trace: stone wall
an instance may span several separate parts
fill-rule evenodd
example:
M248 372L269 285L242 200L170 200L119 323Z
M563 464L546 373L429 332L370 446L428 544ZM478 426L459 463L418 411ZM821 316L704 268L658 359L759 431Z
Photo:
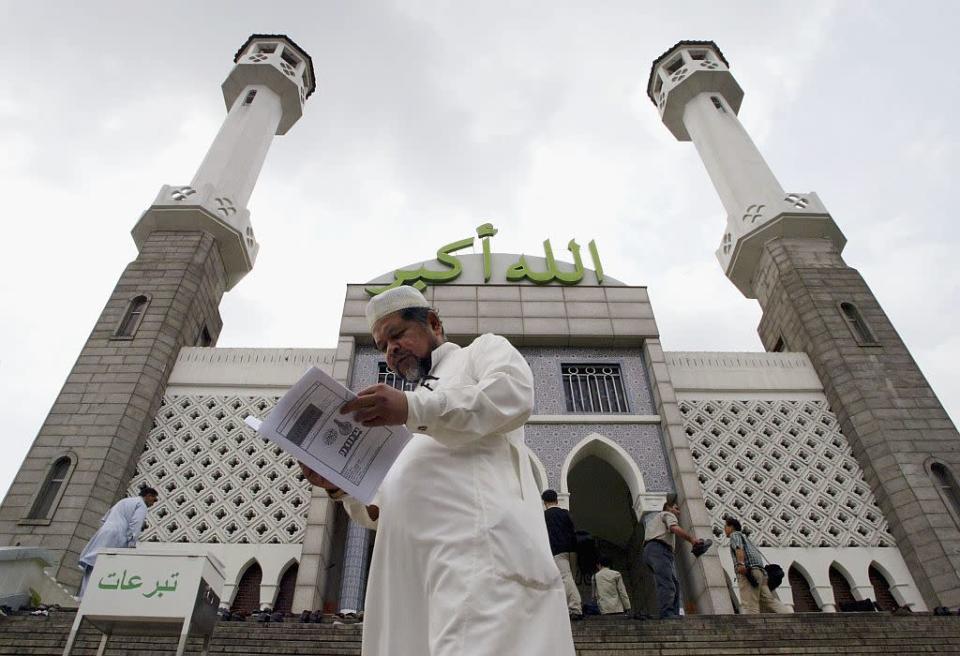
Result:
M929 606L960 605L960 528L927 471L932 461L942 462L955 472L960 471L960 436L894 327L860 274L845 263L836 247L827 240L779 238L766 243L753 285L764 313L758 330L766 348L773 350L779 346L807 353L823 384L830 407L834 411L895 538ZM843 304L851 304L859 320L853 320Z
M0 544L46 547L60 562L55 574L62 583L76 585L81 575L76 563L79 553L113 503L125 495L177 355L183 346L195 344L205 329L214 343L223 325L217 308L225 288L223 265L214 239L204 232L155 232L147 238L137 258L126 267L93 329L0 508ZM72 463L60 500L49 517L30 520L26 517L53 461L68 456ZM134 336L120 339L115 334L131 300L141 294L150 299Z

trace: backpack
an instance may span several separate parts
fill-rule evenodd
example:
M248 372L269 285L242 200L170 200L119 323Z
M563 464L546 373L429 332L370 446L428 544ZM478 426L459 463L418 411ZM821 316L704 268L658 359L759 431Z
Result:
M784 571L780 565L772 563L768 563L764 567L767 574L768 582L768 587L770 591L774 591L782 582L784 578Z

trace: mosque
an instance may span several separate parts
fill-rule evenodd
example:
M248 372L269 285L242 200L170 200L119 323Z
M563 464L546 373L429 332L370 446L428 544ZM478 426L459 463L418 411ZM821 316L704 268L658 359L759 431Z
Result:
M338 341L324 349L218 348L220 298L253 268L259 248L246 206L274 135L283 135L298 121L316 85L308 53L285 35L253 35L240 47L223 88L228 115L190 184L164 185L131 231L140 253L122 273L0 508L0 545L49 550L56 562L49 572L68 589L80 583L76 557L112 504L147 483L161 492L140 541L173 552L208 550L224 563L227 577L220 604L240 610L362 610L373 533L351 522L338 504L303 480L295 461L244 425L246 416L262 417L309 366L317 366L354 390L379 382L401 386L371 342L364 318L365 301L387 287L412 283L437 307L449 339L464 345L486 331L505 335L528 360L536 380L536 408L526 427L527 454L539 486L555 488L577 524L623 572L636 608L650 607L651 582L640 561L645 516L677 492L685 528L721 544L698 560L681 548L679 562L686 613L733 614L739 605L722 529L724 515L739 516L767 558L789 572L777 595L797 611L837 612L845 602L870 598L885 608L905 606L917 611L960 604L960 436L864 280L840 256L846 241L837 222L814 192L786 192L736 117L744 95L720 49L711 41L681 41L653 61L647 93L673 136L696 146L728 216L716 255L728 279L764 310L759 329L765 353L664 352L647 288L619 281L603 269L602 243L531 245L539 256L496 252L497 226L483 224L378 278L346 285Z

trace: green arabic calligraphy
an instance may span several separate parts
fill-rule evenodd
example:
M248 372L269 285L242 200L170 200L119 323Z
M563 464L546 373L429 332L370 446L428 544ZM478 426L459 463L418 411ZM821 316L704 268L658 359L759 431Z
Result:
M477 234L482 240L483 257L484 279L484 283L489 282L492 273L491 254L489 242L489 238L496 235L498 231L490 222L477 227Z
M443 271L430 270L422 266L418 269L412 270L398 270L394 271L395 279L390 285L378 288L366 288L367 293L374 296L393 288L409 283L420 291L426 289L426 282L435 283L442 283L451 281L459 277L462 271L462 266L459 260L450 254L454 252L472 246L475 238L471 237L442 246L437 252L436 259L451 268Z
M142 585L143 578L135 574L128 579L126 568L118 579L116 572L110 572L100 579L98 583L98 588L105 590L130 590L139 589ZM154 590L148 593L143 593L143 597L150 598L156 596L161 599L164 592L174 592L177 588L179 572L175 572L161 583L158 579L155 583ZM173 579L173 585L170 584L170 579ZM116 579L113 583L110 579Z
M414 269L401 269L394 271L394 279L391 284L380 287L368 287L364 290L372 297L390 289L408 284L423 292L428 284L438 284L450 282L459 277L462 272L462 265L454 253L474 245L475 238L471 237L442 246L437 252L436 259L448 268L441 270L428 269L424 266ZM564 285L575 285L583 280L585 270L580 252L581 248L572 238L566 247L573 255L574 271L564 271L559 268L549 238L543 242L546 265L546 271L536 271L530 268L524 255L506 270L505 275L508 282L517 282L525 278L536 284L541 285L556 281ZM476 228L477 235L481 240L483 255L483 267L484 283L489 282L492 276L492 258L489 240L499 232L490 222ZM604 276L595 240L591 240L588 245L598 284L603 284Z

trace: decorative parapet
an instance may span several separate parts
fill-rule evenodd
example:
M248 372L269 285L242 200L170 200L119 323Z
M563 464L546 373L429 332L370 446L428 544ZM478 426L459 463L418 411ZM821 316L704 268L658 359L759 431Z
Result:
M796 393L811 394L822 399L823 387L807 355L799 352L776 353L754 352L667 352L665 356L675 391L681 396L692 395L696 397L716 397L716 393L735 393L745 398L774 394L789 398L796 398Z
M168 392L177 393L239 394L252 395L272 392L279 395L300 378L309 367L316 367L332 375L337 351L332 349L207 348L201 347L189 347L181 350L170 377Z

